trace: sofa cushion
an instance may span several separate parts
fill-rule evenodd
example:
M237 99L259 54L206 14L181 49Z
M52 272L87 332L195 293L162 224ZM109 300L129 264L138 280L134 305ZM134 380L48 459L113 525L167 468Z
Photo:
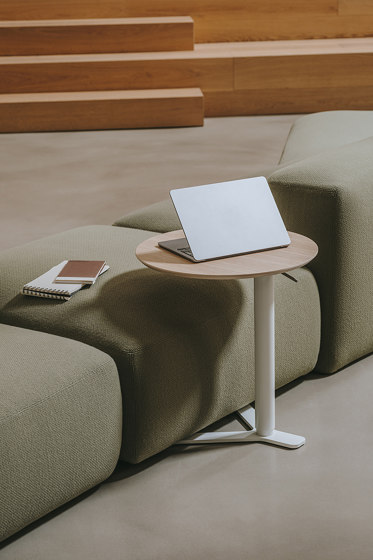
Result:
M75 341L43 333L0 324L0 353L1 357L0 398L0 540L5 539L20 529L106 479L111 474L118 460L121 440L122 408L118 375L115 364L109 356L93 348Z
M125 227L145 230L162 233L181 229L181 225L176 211L170 198L169 199L155 203L146 207L132 212L120 218L114 222L113 226Z
M373 351L373 288L372 275L373 253L373 137L347 145L332 151L295 163L275 172L268 180L287 228L311 237L319 245L319 254L309 265L316 278L320 293L322 316L322 333L321 348L317 368L321 372L333 372L362 356Z
M292 126L279 164L284 164L288 163L321 153L327 150L337 148L346 144L364 139L373 135L373 111L358 111L327 111L303 116L297 119Z
M110 354L116 362L121 379L124 413L122 458L131 462L138 462L254 400L253 321L253 280L230 281L196 280L173 277L146 268L134 256L138 244L152 234L140 230L108 226L91 226L71 230L0 254L2 280L0 291L0 321L49 332L85 342ZM307 269L294 272L300 282L296 283L281 276L276 279L277 340L277 386L282 385L313 369L319 350L320 322L318 292L313 276ZM61 260L70 258L106 259L111 268L97 280L96 284L75 294L68 303L28 297L18 294L22 285Z

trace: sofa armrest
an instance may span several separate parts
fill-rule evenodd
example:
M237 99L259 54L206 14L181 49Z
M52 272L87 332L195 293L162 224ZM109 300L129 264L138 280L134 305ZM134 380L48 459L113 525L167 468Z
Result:
M373 133L373 110L364 111L358 110L338 110L336 111L326 111L305 115L296 119L291 128L280 161L280 165L288 165L293 162L316 155L323 153L327 150L335 149L350 143L355 142L371 137Z
M319 245L319 254L309 265L317 281L320 294L322 319L321 346L317 370L326 373L332 372L373 351L373 136L366 139L284 167L270 176L269 183L287 228L311 237Z

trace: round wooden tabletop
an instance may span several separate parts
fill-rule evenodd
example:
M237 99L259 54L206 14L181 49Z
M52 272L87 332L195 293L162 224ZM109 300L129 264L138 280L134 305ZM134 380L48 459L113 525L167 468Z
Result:
M188 260L158 246L158 242L185 237L183 230L179 230L152 237L139 244L136 250L136 256L142 263L151 268L161 272L184 277L211 279L246 278L277 274L303 266L312 260L318 254L318 248L315 242L308 238L296 233L288 232L291 240L289 247L268 250L195 263Z

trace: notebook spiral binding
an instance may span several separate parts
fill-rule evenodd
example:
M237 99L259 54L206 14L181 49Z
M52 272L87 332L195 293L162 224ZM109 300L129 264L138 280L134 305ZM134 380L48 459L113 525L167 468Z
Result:
M50 293L62 295L69 295L69 292L65 291L67 290L59 289L55 289L45 288L37 286L35 286L31 291Z
M33 290L24 288L21 293L25 295L35 296L44 298L64 300L66 301L70 299L70 295L66 291L62 290L46 290L37 287Z

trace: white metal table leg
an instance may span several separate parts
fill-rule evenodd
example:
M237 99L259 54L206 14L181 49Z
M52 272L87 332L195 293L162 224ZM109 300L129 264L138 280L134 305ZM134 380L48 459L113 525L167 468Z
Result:
M255 328L255 406L256 426L257 434L261 436L267 436L271 435L275 427L275 396L274 398L275 384L274 341L274 287L273 276L254 277L254 306Z
M252 430L245 432L240 431L230 432L203 432L195 434L189 438L178 442L178 444L186 444L262 442L289 448L298 448L306 442L304 437L275 430L275 348L274 325L274 277L269 275L254 278L255 345L255 410L250 406L237 411L240 417Z
M255 423L256 437L261 438L268 443L294 448L302 446L305 442L305 437L285 433L275 430L275 347L274 276L269 275L254 278L254 302L255 324Z

